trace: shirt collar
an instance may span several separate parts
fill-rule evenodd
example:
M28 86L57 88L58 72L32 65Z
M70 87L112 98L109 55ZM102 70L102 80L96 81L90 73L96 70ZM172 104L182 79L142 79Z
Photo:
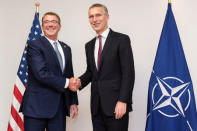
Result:
M46 39L53 45L54 42L57 42L58 44L58 40L55 41L50 39L49 38L45 36Z
M102 34L99 34L103 37L101 38L107 38L108 35L110 30L108 27ZM98 39L98 34L96 36Z

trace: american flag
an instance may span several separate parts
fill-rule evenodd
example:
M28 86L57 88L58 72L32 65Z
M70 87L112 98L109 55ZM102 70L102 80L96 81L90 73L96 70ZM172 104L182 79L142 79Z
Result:
M28 70L26 58L27 49L27 45L29 42L30 41L41 37L42 33L42 32L39 20L39 13L35 13L35 14L32 27L30 32L28 38L21 60L18 70L17 75L16 81L14 86L13 99L11 107L11 114L10 119L8 123L8 126L7 131L24 131L23 115L20 112L19 114L19 110L22 100L23 94L26 88L27 78L28 75L27 68Z

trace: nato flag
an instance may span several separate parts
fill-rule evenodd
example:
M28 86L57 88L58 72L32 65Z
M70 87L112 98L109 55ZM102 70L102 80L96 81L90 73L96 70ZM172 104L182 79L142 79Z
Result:
M176 24L171 7L171 3L169 3L167 12L162 31L159 43L155 60L149 84L148 99L147 116L146 127L145 131L197 131L197 115L192 81L190 75L184 54Z

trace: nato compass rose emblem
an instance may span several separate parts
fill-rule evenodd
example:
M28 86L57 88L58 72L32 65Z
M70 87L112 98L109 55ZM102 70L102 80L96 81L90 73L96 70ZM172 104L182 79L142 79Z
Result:
M153 107L152 111L157 111L163 115L167 117L176 117L181 116L185 118L185 113L184 113L188 108L190 104L191 96L189 88L188 88L191 83L192 82L188 82L186 83L180 79L176 77L166 77L161 79L157 75L156 78L157 81L153 88L152 93L152 97ZM189 121L187 121L187 123L191 130L191 127L189 123ZM153 72L154 74L154 71Z
M190 102L191 96L188 87L190 83L191 82L185 83L181 80L175 77L166 77L162 79L161 79L157 76L156 75L157 82L154 86L152 92L152 96L153 106L154 104L153 110L156 110L165 116L170 117L176 117L180 115L183 115L181 116L185 117L184 110L185 112L188 108L190 104ZM188 97L187 100L189 100L185 103L181 103L181 98L183 95ZM159 88L161 92L161 96L160 96L156 98L155 94L156 90L159 91L155 88ZM161 109L165 107L170 108L168 112L165 112L159 109ZM168 85L168 81L174 84L175 82L177 86L171 86L169 83ZM187 94L187 95L184 94L188 93Z

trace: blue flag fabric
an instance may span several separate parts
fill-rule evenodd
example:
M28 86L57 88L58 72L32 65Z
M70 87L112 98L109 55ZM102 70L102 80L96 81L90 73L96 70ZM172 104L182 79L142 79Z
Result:
M32 27L31 26L31 30L29 34L28 39L26 43L25 49L24 50L23 55L21 59L21 60L17 74L19 78L23 84L25 86L26 86L27 80L27 70L28 66L27 68L26 55L27 45L30 41L40 38L42 34L42 32L39 20L39 13L35 13L35 14Z
M148 99L147 116L146 127L145 131L197 131L197 115L192 81L190 75L184 54L175 20L173 14L170 2L168 8L161 35L156 56L149 84Z

